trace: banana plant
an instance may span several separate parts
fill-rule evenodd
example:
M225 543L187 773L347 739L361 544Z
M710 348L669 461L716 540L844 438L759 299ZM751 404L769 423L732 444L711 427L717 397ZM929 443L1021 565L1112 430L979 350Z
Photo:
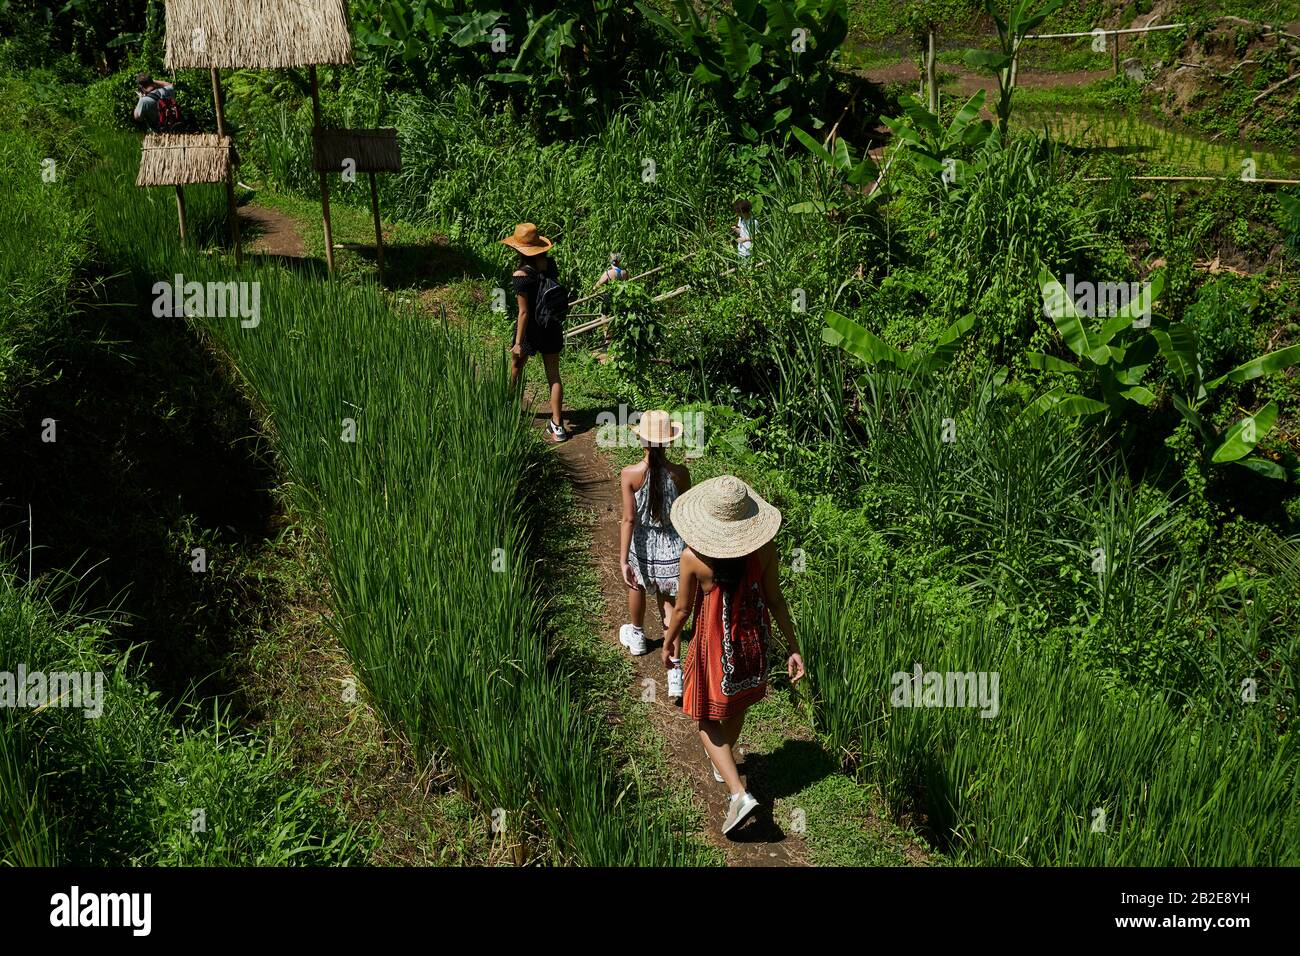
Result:
M1281 372L1300 362L1300 344L1273 351L1250 360L1213 379L1205 381L1195 334L1183 324L1177 324L1165 329L1153 328L1151 333L1168 365L1183 388L1184 395L1172 395L1172 403L1202 439L1213 464L1235 463L1270 478L1286 480L1285 470L1275 462L1252 455L1258 443L1276 424L1279 412L1278 403L1271 401L1253 413L1247 415L1220 433L1200 413L1212 393L1226 383L1238 384Z
M1063 4L1064 0L1049 0L1042 6L1031 12L1031 0L1011 0L1004 16L1001 0L984 0L985 10L993 20L997 30L999 47L997 51L971 50L965 56L967 66L992 72L997 79L999 96L996 108L1000 133L1005 138L1011 112L1012 97L1017 77L1019 51L1027 35L1039 26Z
M1204 382L1196 335L1186 323L1151 322L1151 310L1164 288L1164 272L1157 272L1098 326L1092 326L1080 311L1069 292L1045 267L1040 273L1045 312L1053 320L1067 348L1078 358L1077 363L1037 352L1025 353L1030 367L1070 375L1083 385L1094 384L1102 400L1060 386L1034 399L1022 414L1031 418L1049 411L1060 414L1086 415L1104 412L1122 413L1129 404L1152 406L1158 396L1142 382L1157 355L1161 356L1185 395L1172 395L1172 403L1199 434L1212 463L1237 463L1265 476L1285 480L1285 471L1272 461L1251 455L1258 443L1275 425L1279 409L1273 401L1219 433L1199 413L1211 393L1226 382L1239 383L1279 372L1300 361L1300 344L1257 357L1214 379Z
M1068 374L1082 381L1091 371L1103 400L1063 391L1050 398L1042 396L1027 408L1034 415L1050 409L1069 414L1090 414L1107 410L1120 411L1128 402L1148 406L1155 402L1156 394L1141 383L1158 351L1156 342L1148 333L1152 308L1164 289L1164 271L1154 273L1147 282L1128 287L1129 295L1114 297L1125 301L1114 301L1100 325L1092 326L1073 299L1072 289L1068 290L1045 267L1040 270L1039 283L1044 303L1044 311L1058 329L1066 346L1076 357L1078 364L1039 352L1026 352L1026 360L1030 366L1041 370Z
M668 3L637 2L637 9L651 22L657 25L679 51L679 62L694 63L692 75L712 95L751 142L793 125L811 123L811 111L832 85L831 58L848 34L847 0L736 0L728 5L712 0L672 0ZM750 110L737 109L740 103L753 104ZM671 9L671 16L660 10L664 7Z
M991 123L978 119L985 100L985 90L979 90L959 109L946 128L937 117L910 95L898 98L904 112L901 117L881 117L902 145L914 154L921 167L939 176L950 193L961 192L962 186L978 168L978 163L968 163L958 158L959 152L980 147L988 141L992 131Z
M857 322L837 312L827 311L825 315L826 326L822 331L822 339L828 344L840 347L870 367L887 366L895 371L923 375L932 373L949 365L957 355L963 339L976 324L975 314L967 314L947 328L933 346L917 346L905 352L892 347Z
M833 176L842 179L845 184L860 188L874 182L875 186L866 196L866 202L870 204L879 201L886 193L883 174L868 152L864 150L859 158L854 157L852 148L844 137L836 137L833 145L825 146L800 128L794 127L791 132L811 154L831 169ZM814 213L826 213L839 207L833 202L805 201L789 205L788 211L795 214Z

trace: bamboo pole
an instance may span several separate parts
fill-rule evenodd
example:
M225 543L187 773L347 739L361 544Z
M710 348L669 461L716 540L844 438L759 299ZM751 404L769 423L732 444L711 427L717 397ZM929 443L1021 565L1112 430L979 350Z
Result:
M1208 181L1213 182L1246 182L1266 184L1289 185L1300 185L1300 179L1257 178L1253 179L1242 179L1238 177L1208 176L1133 176L1127 178L1133 181L1184 182ZM1113 180L1117 177L1086 177L1081 181L1088 182L1108 182Z
M1152 26L1136 28L1125 28L1105 31L1114 34L1139 34L1180 28L1187 25L1184 23ZM1039 39L1064 39L1087 38L1094 36L1092 31L1081 32L1050 34L1029 34L1024 36L1024 40Z
M183 189L182 185L175 185L175 192L179 229L179 234L182 245L186 242L187 231L186 222L186 210Z
M321 194L322 214L327 270L332 275L334 268L334 257L330 211L328 179L323 169L319 174L319 181ZM313 138L322 128L316 64L309 66L313 116Z
M672 262L653 268L642 273L622 281L631 282L639 280L662 271L696 256L699 253L693 252L687 254ZM603 288L597 291L570 302L570 308L604 295L607 290Z
M376 241L376 252L379 283L384 284L383 242L381 221L379 211L375 172L367 172L369 180L371 206L375 229Z
M234 248L236 266L242 265L242 252L237 208L234 191L233 155L227 165L226 190L231 241ZM225 137L224 105L218 70L214 66L210 72L218 134L221 137ZM230 148L233 153L233 142Z
M1120 60L1119 53L1120 41L1119 34L1116 32L1111 34L1112 52L1112 63L1114 76L1118 77L1120 74Z
M613 316L603 315L600 318L565 331L564 336L568 338L604 325L612 321ZM692 287L688 284L652 298L652 302L656 303L668 300L689 291ZM740 267L736 266L718 274L719 278L731 275L739 271ZM765 264L765 260L754 263L753 268L758 268Z

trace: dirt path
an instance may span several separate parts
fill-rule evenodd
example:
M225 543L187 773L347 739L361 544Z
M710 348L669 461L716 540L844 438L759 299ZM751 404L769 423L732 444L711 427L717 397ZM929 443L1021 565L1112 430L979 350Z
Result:
M655 679L660 690L650 710L651 719L665 743L671 765L692 786L705 810L708 827L706 839L723 850L728 866L808 866L807 845L800 839L784 832L772 817L771 806L764 799L763 780L757 775L747 776L744 734L738 744L740 773L763 805L726 838L719 829L726 810L727 787L716 782L698 737L697 723L665 698L666 680L661 658L662 628L655 609L647 607L645 630L651 652L631 659L637 677L627 692L640 696L643 678ZM627 620L626 591L615 564L622 513L618 477L595 444L596 429L580 425L571 428L571 440L552 447L563 463L573 485L577 502L594 514L590 559L598 570L603 598L602 638L617 646L619 626ZM540 429L550 416L543 411L535 417Z
M295 258L307 257L307 248L300 232L298 222L280 210L254 204L246 204L238 210L241 234L250 236L251 240L246 247L247 253Z

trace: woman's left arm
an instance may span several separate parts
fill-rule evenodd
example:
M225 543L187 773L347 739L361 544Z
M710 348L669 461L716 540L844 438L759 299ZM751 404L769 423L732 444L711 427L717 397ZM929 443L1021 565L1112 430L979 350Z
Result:
M796 638L788 607L780 585L779 574L779 558L774 543L769 543L765 548L762 584L764 598L786 641L790 654L787 664L788 672L793 682L798 682L804 675L804 668L800 647Z

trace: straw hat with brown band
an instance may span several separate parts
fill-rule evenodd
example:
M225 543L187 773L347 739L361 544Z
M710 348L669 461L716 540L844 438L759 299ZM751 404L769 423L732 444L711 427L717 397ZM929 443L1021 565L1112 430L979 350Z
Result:
M536 224L531 223L521 223L515 227L513 235L499 241L527 256L535 256L546 252L553 246L552 240L539 234Z
M682 435L684 428L681 423L671 422L668 411L652 410L644 413L636 426L629 426L631 431L651 446L664 446L672 444Z
M768 503L741 479L727 474L702 482L680 495L674 502L671 514L672 524L687 545L700 554L714 558L737 558L753 553L776 536L782 520L780 511Z

